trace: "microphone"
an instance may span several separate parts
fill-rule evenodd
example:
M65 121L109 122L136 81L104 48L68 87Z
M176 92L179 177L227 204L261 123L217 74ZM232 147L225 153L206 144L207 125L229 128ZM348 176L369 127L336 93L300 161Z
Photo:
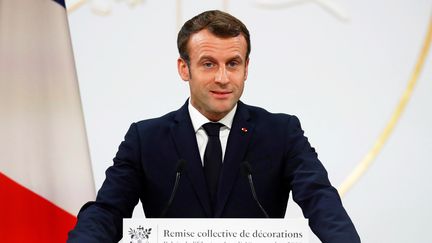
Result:
M242 164L242 172L247 176L250 188L254 199L259 207L266 218L270 218L269 217L267 213L259 201L255 190L253 181L252 176L252 169L250 164L246 161L245 160Z
M183 171L186 165L186 160L182 159L179 159L177 165L175 183L173 189L171 193L170 198L167 204L162 212L160 216L160 218L164 218L167 212L171 205L177 190L180 178Z

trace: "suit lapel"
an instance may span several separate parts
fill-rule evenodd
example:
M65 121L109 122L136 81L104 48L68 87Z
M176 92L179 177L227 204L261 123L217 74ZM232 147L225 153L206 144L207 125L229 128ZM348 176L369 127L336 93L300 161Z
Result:
M244 160L248 145L251 139L254 129L254 125L249 118L249 113L244 104L239 101L237 109L230 132L226 149L222 170L219 181L217 202L215 212L215 217L220 217L222 213L230 193L239 173L241 164Z
M185 159L187 163L185 169L185 173L190 181L208 217L211 217L212 213L209 197L209 193L207 188L197 144L196 138L188 110L188 101L176 112L175 123L172 127L171 132L172 137L176 145L179 156L179 159Z

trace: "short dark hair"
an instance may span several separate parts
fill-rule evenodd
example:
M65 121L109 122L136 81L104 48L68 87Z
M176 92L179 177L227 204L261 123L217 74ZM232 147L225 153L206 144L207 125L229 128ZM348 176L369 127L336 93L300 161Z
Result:
M248 60L251 49L250 39L250 35L248 30L246 26L238 19L231 15L225 12L218 10L209 10L211 11L206 11L196 16L189 20L183 25L178 34L177 41L177 46L179 51L180 57L186 61L189 65L190 60L187 45L191 35L196 33L204 29L209 30L213 34L219 37L235 37L241 34L243 35L246 41L247 45L246 59Z

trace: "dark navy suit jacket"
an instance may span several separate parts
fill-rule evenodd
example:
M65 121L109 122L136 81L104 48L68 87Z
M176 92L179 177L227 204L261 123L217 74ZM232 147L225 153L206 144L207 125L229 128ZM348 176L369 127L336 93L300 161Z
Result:
M262 205L272 218L282 218L285 214L289 192L292 191L294 200L299 204L312 230L325 243L356 243L360 240L355 228L343 207L337 191L330 184L326 171L304 135L297 117L284 114L272 114L260 108L239 103L230 132L219 182L216 207L212 209L193 127L190 119L187 103L179 109L159 118L142 121L132 124L114 159L114 164L106 172L106 178L97 196L96 201L87 203L80 211L76 228L69 233L69 242L111 242L120 240L122 232L122 218L131 217L135 205L141 200L146 217L159 217L168 201L174 184L178 161L182 159L187 161L174 199L166 215L170 218L211 217L250 218L263 217L263 213L253 198L247 178L241 172L242 162L249 161L257 195Z

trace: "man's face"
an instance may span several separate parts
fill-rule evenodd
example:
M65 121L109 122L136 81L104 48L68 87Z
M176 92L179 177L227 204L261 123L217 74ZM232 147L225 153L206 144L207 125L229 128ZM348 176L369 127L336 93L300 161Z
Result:
M189 40L188 45L188 49L190 60L190 66L187 65L186 61L180 58L178 60L178 70L182 79L189 82L190 89L191 103L196 109L210 120L215 121L219 120L232 110L242 94L248 71L248 59L246 59L247 45L245 38L240 34L236 37L220 38L205 29L192 35Z

